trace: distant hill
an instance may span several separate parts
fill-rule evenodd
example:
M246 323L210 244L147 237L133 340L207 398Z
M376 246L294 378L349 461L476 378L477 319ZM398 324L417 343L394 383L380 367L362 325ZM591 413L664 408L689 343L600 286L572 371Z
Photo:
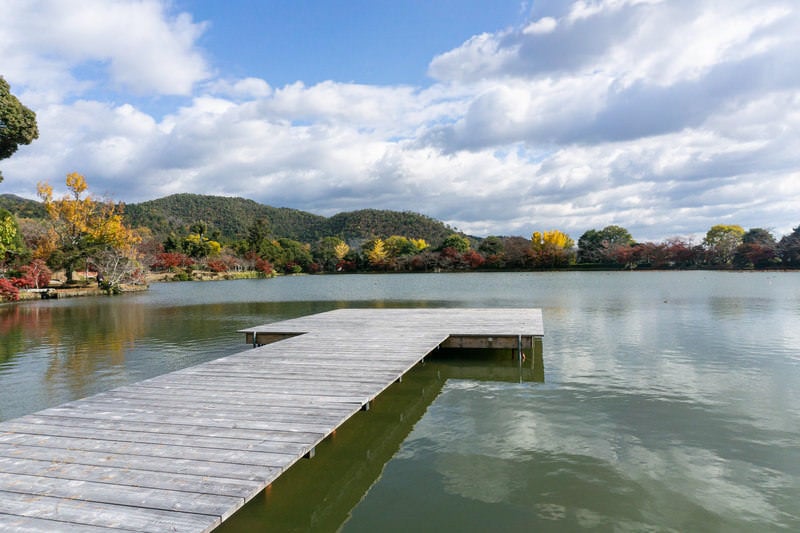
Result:
M393 235L399 235L411 238L423 238L434 247L439 246L454 230L440 221L417 213L385 210L367 209L340 213L326 219L326 235L338 236L349 242L378 237L387 237Z
M233 240L244 238L249 227L258 219L265 219L275 237L286 237L303 242L313 242L325 236L338 236L349 242L353 243L376 237L399 235L424 239L435 246L441 243L453 230L440 221L416 213L369 209L340 213L329 218L294 209L270 207L247 199L189 194L176 194L164 198L125 206L126 218L133 227L144 226L150 228L156 235L165 236L171 232L179 233L195 222L202 221L209 225L209 231L218 230L224 239Z
M43 218L47 215L43 204L39 201L26 199L12 194L2 194L0 197L0 208L5 209L14 214L19 218L30 218L34 219Z
M136 227L146 226L156 235L166 237L170 232L183 233L193 223L203 221L209 225L209 231L218 230L226 240L235 240L245 237L248 229L258 218L267 220L273 234L279 237L286 237L304 242L312 242L323 236L322 231L326 218L298 210L267 206L248 199L190 194L174 194L163 198L125 206L125 216L131 226Z
M202 221L209 225L209 232L217 230L225 240L232 241L244 238L248 229L257 219L268 220L270 231L277 237L285 237L304 242L312 243L325 236L337 236L352 244L358 244L367 239L397 235L424 239L433 246L438 246L454 230L440 221L417 213L369 209L339 213L329 218L294 209L267 206L248 199L191 194L177 194L158 199L139 203L125 204L125 217L128 224L134 227L148 227L157 238L163 239L172 232L179 234L187 231L188 227L196 222ZM12 195L0 195L0 206L20 217L42 218L47 215L41 202L29 200Z

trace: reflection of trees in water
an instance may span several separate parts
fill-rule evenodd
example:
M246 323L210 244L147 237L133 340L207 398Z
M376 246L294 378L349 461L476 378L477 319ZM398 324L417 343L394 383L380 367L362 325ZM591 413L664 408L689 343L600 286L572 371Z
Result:
M48 385L65 384L74 394L81 395L93 381L96 373L108 368L125 364L127 353L144 334L147 328L144 308L140 306L106 305L103 300L91 305L82 304L73 306L27 305L13 306L3 312L1 326L0 361L8 361L22 354L38 351L48 356L44 380Z
M126 364L126 355L136 345L136 340L144 335L146 328L144 310L141 306L97 305L64 308L64 313L57 317L60 323L49 331L45 340L50 356L45 377L47 383L67 386L71 392L77 396L83 396L91 385L96 381L95 374L111 367L120 366Z
M0 308L0 364L11 360L19 354L32 347L42 344L41 340L45 337L46 333L52 330L51 323L51 309L27 305L10 305Z

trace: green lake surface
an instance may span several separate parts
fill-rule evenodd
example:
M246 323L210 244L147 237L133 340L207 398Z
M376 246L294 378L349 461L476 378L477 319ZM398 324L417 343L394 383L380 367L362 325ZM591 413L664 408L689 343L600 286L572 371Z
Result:
M371 410L356 415L320 446L314 459L301 461L220 527L219 531L800 531L800 273L662 272L566 272L304 276L224 282L155 284L144 294L0 305L0 420L10 419L91 394L247 349L237 329L343 307L541 307L546 331L541 347L544 375L532 356L521 371L505 352L452 352L428 359L378 398Z

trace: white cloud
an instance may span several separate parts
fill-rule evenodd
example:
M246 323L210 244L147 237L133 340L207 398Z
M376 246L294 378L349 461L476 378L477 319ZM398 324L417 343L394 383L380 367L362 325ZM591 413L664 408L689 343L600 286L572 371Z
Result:
M164 1L148 0L133 2L122 0L87 0L78 2L57 0L35 0L24 2L5 0L1 4L3 15L0 24L0 56L11 60L4 67L6 76L25 86L37 100L51 102L68 95L81 93L90 87L106 83L141 94L188 95L195 84L209 76L209 68L195 43L207 25L195 22L188 13L168 14ZM104 70L108 81L88 77L79 71L87 68Z
M267 82L261 79L251 77L238 80L218 80L210 84L209 89L211 93L242 100L264 98L272 95L272 88Z
M558 24L557 20L552 17L544 17L531 23L523 29L523 34L544 34L553 32Z
M492 34L484 33L471 38L459 48L443 53L432 60L429 69L429 73L432 77L443 81L448 80L477 80L491 76L502 70L503 65L512 61L518 54L518 47L504 47L501 42L504 34Z

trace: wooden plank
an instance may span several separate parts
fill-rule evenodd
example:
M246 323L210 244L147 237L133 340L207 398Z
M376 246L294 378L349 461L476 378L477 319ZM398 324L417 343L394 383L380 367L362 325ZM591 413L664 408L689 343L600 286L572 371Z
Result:
M8 492L68 499L90 502L150 509L217 516L223 515L232 507L237 507L244 503L242 497L210 494L124 485L82 480L70 480L21 474L0 473L0 485Z
M310 433L326 433L330 428L330 424L300 419L288 414L283 420L273 415L258 417L256 413L234 419L218 414L203 416L191 413L169 412L143 412L130 409L119 408L113 411L101 406L87 406L81 409L67 409L53 408L39 414L43 417L51 417L55 419L72 418L84 420L119 420L149 423L167 423L178 424L208 428L225 428L260 431L280 430Z
M129 430L161 434L166 433L193 438L197 436L252 439L259 438L285 442L306 442L309 438L322 439L325 435L321 433L279 430L271 431L260 431L244 430L237 428L215 428L193 425L170 423L150 423L121 420L105 420L70 418L48 417L36 415L30 415L9 422L14 423L19 422L40 425L54 425L86 428L101 431L108 429L117 430Z
M205 368L184 376L200 379L243 379L248 381L253 380L263 385L269 385L272 381L290 384L324 385L328 383L363 383L367 384L382 383L387 379L395 378L397 373L389 369L371 369L367 373L363 370L331 371L320 372L319 366L315 367L319 374L310 374L307 369L287 365L282 367L275 366L267 371L249 371L244 369L230 368L223 370L219 370L211 368Z
M291 450L296 450L298 444L316 442L319 438L319 434L309 434L303 439L294 438L296 442L288 442L284 440L272 439L270 435L262 434L255 438L206 437L194 435L187 439L187 436L170 433L153 433L133 431L105 429L100 431L90 428L60 425L28 424L17 422L5 427L7 433L0 435L0 441L5 441L6 438L20 434L26 436L45 436L68 437L84 439L105 440L116 442L122 442L182 445L189 441L196 448L247 450L282 453L287 453Z
M227 477L246 480L270 480L295 461L288 462L284 465L263 466L243 465L227 462L170 458L166 459L102 452L45 448L41 447L10 445L0 443L0 457L6 457L10 459L50 461L56 464L66 463L119 468L133 468L139 470L218 477Z
M303 406L242 403L234 404L228 401L209 399L190 400L175 397L171 395L158 396L150 395L143 397L139 395L108 395L92 399L91 404L95 406L105 406L109 409L118 407L123 408L139 409L145 411L155 411L162 410L167 406L176 412L185 409L197 413L203 413L208 411L222 413L226 416L246 416L251 413L256 413L260 416L265 416L269 414L302 417L312 417L317 420L338 419L351 411L350 407L341 404L329 405L309 405ZM78 408L84 404L71 404Z
M251 409L255 407L267 409L280 410L287 412L304 412L317 411L321 413L344 413L352 411L352 407L345 403L317 402L306 401L296 402L283 396L278 398L261 395L244 395L233 397L229 395L223 396L219 395L198 397L194 394L187 396L178 395L171 391L152 389L145 396L136 391L113 390L104 395L101 401L124 400L138 400L154 404L162 402L169 405L178 404L191 404L196 405L200 408L210 408L228 406L232 408L246 408Z
M321 395L313 394L313 395L298 393L243 390L229 390L225 391L217 390L213 394L219 398L223 396L227 399L249 401L255 403L273 403L277 405L316 405L358 403L361 398L350 398L346 396ZM125 388L126 392L137 393L141 395L162 394L167 394L175 397L192 399L200 397L209 392L207 388L192 387L186 386L178 387L160 386L145 384L136 389Z
M380 383L384 381L374 381L368 382L355 380L351 381L346 379L338 380L320 380L312 382L301 380L290 380L277 378L247 377L240 376L232 377L221 376L217 377L199 375L195 376L174 376L171 380L147 385L165 388L178 388L182 390L208 390L208 386L214 386L216 391L240 392L245 385L255 388L257 392L271 393L284 392L306 395L314 393L318 396L349 396L355 394L363 395L368 393L376 383Z
M128 442L70 437L37 435L11 434L0 435L0 444L46 448L74 451L95 451L154 458L178 458L204 461L204 460L243 465L283 467L302 451L303 446L298 444L287 448L284 453L254 451L256 450L235 450L220 448L201 448L193 446L189 441L182 444L164 444Z
M25 516L0 513L0 522L3 526L4 533L52 533L56 531L60 533L106 533L113 528L95 526L84 524L79 524L53 520ZM117 530L120 531L131 531L129 530Z
M292 430L299 430L300 424L315 425L314 429L326 428L331 424L338 424L345 418L350 417L351 410L321 410L315 413L282 412L270 407L255 407L247 411L237 408L231 408L223 404L193 408L188 406L186 402L170 402L170 413L175 416L169 421L178 421L178 417L191 423L198 424L205 420L213 419L247 421L257 422L262 421L286 423L293 426ZM160 411L157 406L151 403L144 404L113 402L98 402L89 407L65 412L73 412L77 415L84 415L90 413L98 413L97 419L103 418L101 414L109 414L117 416L130 415L129 420L135 420L134 416L139 416L145 419L155 421L157 416L163 416L163 407ZM47 411L46 416L54 415L61 417L58 411Z
M27 495L8 491L0 491L0 512L4 516L23 517L32 517L52 521L58 524L52 531L66 530L72 524L77 528L85 526L87 531L94 527L151 533L208 531L220 523L221 519L208 516L181 512L175 512L81 501L65 498ZM7 521L0 521L3 530L6 530ZM16 531L28 531L19 527ZM11 526L14 522L10 521L7 525Z
M84 480L89 479L104 483L163 489L172 489L184 492L194 492L238 497L249 499L262 489L260 481L248 481L230 478L215 477L147 471L127 468L113 468L88 465L60 463L27 459L23 460L0 457L0 470L5 473L71 480Z

